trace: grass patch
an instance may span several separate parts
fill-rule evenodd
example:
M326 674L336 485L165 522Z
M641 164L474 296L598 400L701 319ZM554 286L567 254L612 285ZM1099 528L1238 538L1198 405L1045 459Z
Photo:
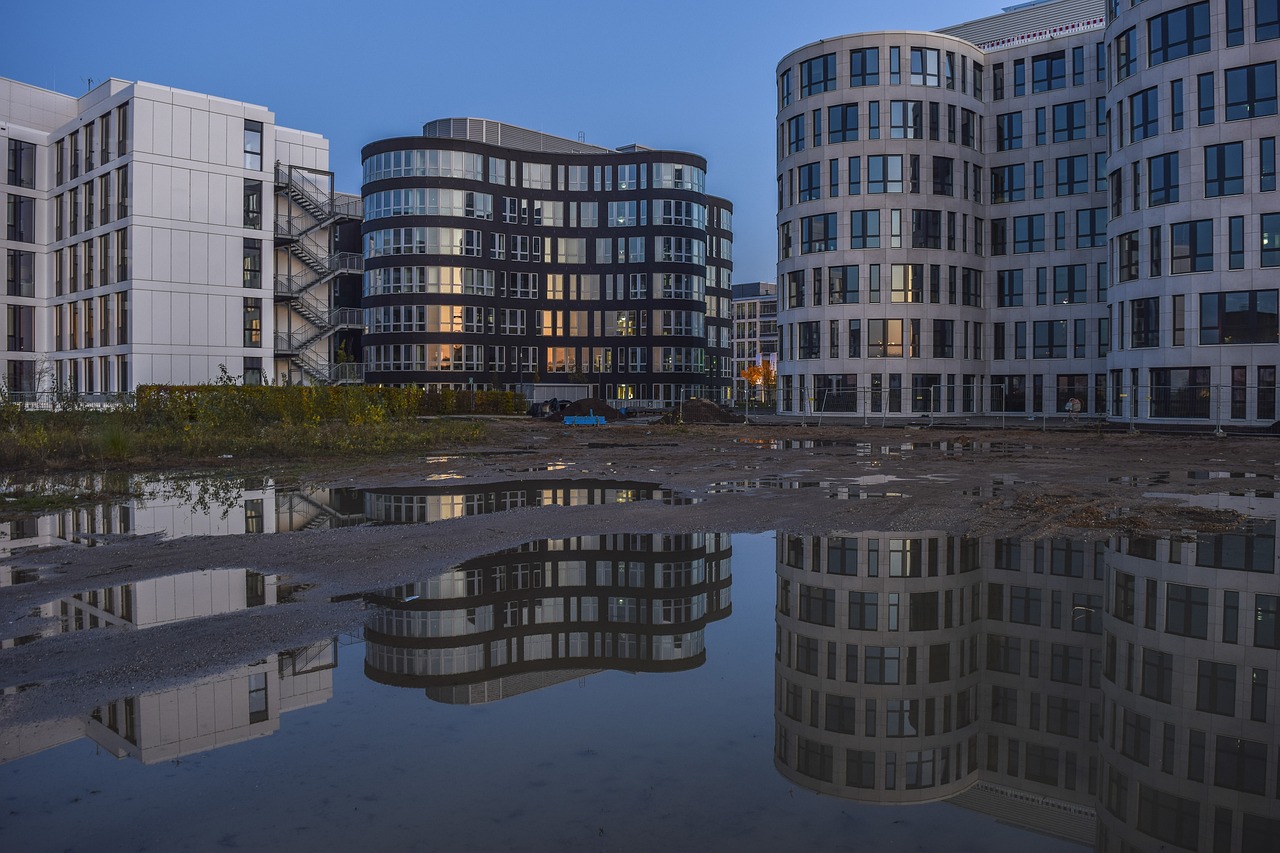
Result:
M345 459L432 451L481 441L488 431L480 420L428 418L430 408L456 409L456 399L432 398L417 389L389 389L354 387L249 387L226 384L180 388L150 386L140 390L137 399L108 410L65 405L54 411L28 411L13 403L0 403L0 470L28 471L73 470L90 466L111 469L149 468L219 459L289 461L341 457ZM523 411L523 400L516 395L490 392L468 400L468 407Z

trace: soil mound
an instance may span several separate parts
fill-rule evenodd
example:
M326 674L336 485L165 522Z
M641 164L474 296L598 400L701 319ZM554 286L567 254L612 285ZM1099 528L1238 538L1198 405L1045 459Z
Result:
M743 423L745 418L711 402L695 398L685 402L682 407L676 407L675 411L669 413L663 417L662 422L670 424L677 422L677 418L682 416L684 424L730 424Z
M601 398L586 398L574 401L553 416L557 420L563 421L565 416L584 416L593 415L603 417L606 422L613 422L622 419L622 414Z

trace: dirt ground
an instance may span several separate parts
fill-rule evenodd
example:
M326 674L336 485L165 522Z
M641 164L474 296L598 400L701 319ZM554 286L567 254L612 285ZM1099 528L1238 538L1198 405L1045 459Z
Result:
M468 484L526 479L612 479L658 483L690 499L677 506L651 501L588 506L527 508L421 525L366 526L270 535L127 540L89 549L69 546L16 555L10 562L39 570L38 581L0 589L0 637L18 637L40 628L30 613L37 605L86 590L204 568L244 567L309 586L293 603L136 631L108 630L54 636L0 652L0 725L12 727L78 715L103 702L216 674L273 652L359 629L364 604L348 597L441 572L463 560L538 539L616 532L775 531L821 534L872 530L1024 537L1070 536L1094 539L1122 533L1159 533L1232 528L1242 519L1212 496L1244 486L1273 490L1280 447L1274 438L1216 438L1208 434L1175 436L1077 431L920 429L746 424L668 427L625 422L599 427L568 427L554 422L514 419L495 422L487 445L420 459L396 460L309 472L313 484L352 488L437 485L441 474L458 475ZM1209 472L1257 475L1249 484L1208 477ZM1201 497L1198 505L1152 493Z

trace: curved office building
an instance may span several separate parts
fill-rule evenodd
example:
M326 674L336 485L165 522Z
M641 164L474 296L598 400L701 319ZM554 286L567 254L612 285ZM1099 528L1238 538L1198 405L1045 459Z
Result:
M731 204L705 193L706 159L694 154L629 146L614 150L479 119L443 119L427 123L422 136L379 140L363 148L363 167L366 336L364 340L367 383L448 388L513 389L532 382L588 384L594 395L617 401L676 402L694 395L727 401L730 365Z
M1063 414L1071 404L1087 415L1128 420L1266 426L1275 421L1275 367L1280 358L1273 266L1279 266L1280 205L1275 194L1277 22L1274 0L1232 0L1210 15L1208 3L1146 2L1108 9L1103 0L1049 0L936 32L878 32L827 39L790 53L778 66L779 410L790 413L831 412L878 418L991 414Z

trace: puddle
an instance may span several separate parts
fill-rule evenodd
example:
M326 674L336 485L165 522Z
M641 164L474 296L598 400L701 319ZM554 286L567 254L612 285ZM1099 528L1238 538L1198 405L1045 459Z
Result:
M1137 487L1146 487L1170 484L1171 472L1154 472L1153 474L1140 476L1132 475L1109 477L1106 482Z
M6 849L77 847L112 815L127 815L137 834L164 832L166 847L213 848L233 832L238 844L256 849L360 845L375 825L382 845L410 848L423 839L416 813L431 821L432 842L443 849L593 849L600 844L712 849L745 832L756 849L825 848L854 822L889 846L929 850L995 849L1080 850L1094 843L1100 822L1133 849L1152 849L1162 828L1112 821L1088 777L1104 761L1128 779L1146 779L1187 803L1242 809L1238 791L1170 775L1121 750L1100 750L1095 724L1109 702L1150 719L1150 730L1221 731L1223 717L1177 686L1205 661L1238 668L1238 654L1277 646L1274 515L1239 533L1084 540L949 536L900 530L832 536L622 533L540 540L461 563L446 573L361 595L367 606L363 635L300 643L219 676L100 704L56 725L0 731L0 784L10 791L0 841ZM253 579L213 570L155 580L170 601L179 586L249 589ZM795 478L791 487L861 490L895 480L871 475L859 483ZM1107 636L1162 654L1146 662L1108 656ZM1273 755L1280 731L1263 724L1247 729L1250 748ZM110 613L101 589L50 604ZM248 772L272 797L245 799L239 784ZM355 513L369 495L332 496L336 511ZM113 758L138 764L128 786L110 784L122 771ZM262 575L262 604L225 600L226 609L266 606L268 577ZM1235 600L1243 613L1217 620L1218 602ZM1115 688L1129 677L1158 702ZM144 618L136 595L130 626L162 623ZM345 769L341 786L324 771L337 763ZM1237 672L1232 697L1253 681ZM25 681L0 702L36 689ZM1018 772L1008 773L1008 749L1016 749ZM293 594L277 580L275 602ZM185 803L183 822L166 820Z
M1192 470L1187 472L1187 479L1194 480L1235 479L1274 479L1272 474L1259 474L1252 472Z
M103 629L146 629L182 621L226 614L258 607L269 607L290 602L310 585L282 583L279 576L242 569L210 569L176 574L131 583L102 586L39 605L28 615L43 624L39 631L20 638L26 643L42 637ZM109 569L96 576L107 576L112 573Z
M706 660L705 627L730 615L731 551L729 536L721 534L614 534L541 541L466 562L443 575L364 596L373 609L365 625L365 676L382 684L425 689L428 699L448 704L482 704L612 669L630 672L672 672L696 668Z

